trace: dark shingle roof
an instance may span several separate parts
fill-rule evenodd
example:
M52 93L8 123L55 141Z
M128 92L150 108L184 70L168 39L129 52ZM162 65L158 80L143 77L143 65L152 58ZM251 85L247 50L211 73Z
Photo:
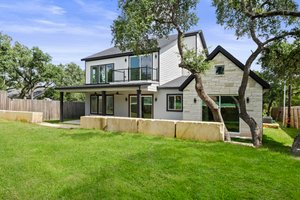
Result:
M209 54L207 58L208 60L212 60L218 53L221 53L231 61L242 70L244 71L245 66L237 59L231 54L227 51L221 46L219 45ZM249 76L253 79L263 87L263 89L270 89L270 87L269 83L264 80L252 71L251 70ZM186 86L193 80L194 80L194 75L190 75L183 83L179 88L180 91L183 91Z
M158 89L179 89L180 86L186 81L189 76L183 76L179 77L164 84L160 86L158 86Z
M115 47L111 47L111 48L105 50L92 55L82 59L80 60L84 61L88 61L104 59L117 57L124 56L128 56L133 55L133 52L129 51L124 51L122 52L119 48ZM158 48L160 49L166 46L171 43L177 39L177 35L171 35L166 38L158 39ZM202 32L200 31L194 31L196 32L187 33L186 32L185 37L194 36L192 35L200 34L200 37L203 44L206 49L206 45L204 37Z

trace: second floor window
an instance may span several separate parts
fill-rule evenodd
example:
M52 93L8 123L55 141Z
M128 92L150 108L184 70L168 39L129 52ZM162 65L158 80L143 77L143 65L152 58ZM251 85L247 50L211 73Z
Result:
M103 64L105 65L100 65L92 66L91 69L91 83L95 84L100 83L104 83L113 82L113 75L114 65L112 64Z
M148 54L148 55L135 56L131 56L130 59L129 67L130 73L130 80L151 80L152 78L152 73L153 61L152 54Z

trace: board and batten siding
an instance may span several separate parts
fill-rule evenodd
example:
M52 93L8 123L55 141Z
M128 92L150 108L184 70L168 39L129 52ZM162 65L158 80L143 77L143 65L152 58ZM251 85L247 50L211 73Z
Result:
M231 61L226 57L220 53L215 56L213 60L214 66L209 70L207 71L203 77L203 82L206 93L210 95L233 96L238 96L238 91L241 81L243 75L243 71ZM247 103L247 110L250 115L254 118L260 127L262 127L262 118L263 90L262 86L250 77L249 80L246 92L246 98L249 97L249 103ZM184 106L183 119L186 120L202 120L202 102L198 96L195 90L195 82L194 80L184 89L183 96L183 102ZM249 136L250 132L248 125L244 121L240 119L240 134L242 135ZM216 75L214 65L225 65L224 75ZM198 103L195 104L192 99L196 98Z
M174 41L160 50L160 83L161 85L166 83L177 78L177 77L190 75L190 73L188 70L180 68L179 65L180 61L180 57L177 44L177 40ZM196 49L196 46L197 47L197 51L203 51L203 46L200 39L199 34L198 34L194 36L185 37L184 39L184 43L188 48L189 49ZM200 42L198 45L198 41ZM197 46L196 45L197 42Z

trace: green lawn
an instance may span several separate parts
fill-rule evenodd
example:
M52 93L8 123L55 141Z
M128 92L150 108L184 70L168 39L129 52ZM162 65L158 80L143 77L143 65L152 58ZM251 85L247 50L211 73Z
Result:
M204 143L144 136L136 134L126 134L108 133L92 130L66 130L43 127L24 123L0 121L0 199L131 199L299 199L300 195L299 185L300 181L300 160L289 155L289 150L286 146L291 144L289 133L267 129L265 139L266 147L258 149L243 146L220 143Z

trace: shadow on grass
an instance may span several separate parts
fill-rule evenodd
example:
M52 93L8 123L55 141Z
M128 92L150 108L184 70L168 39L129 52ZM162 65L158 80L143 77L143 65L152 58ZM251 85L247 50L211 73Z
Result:
M280 128L288 135L293 139L297 136L298 132L296 128L290 127L291 128L283 127L282 124L280 124Z
M271 137L264 135L263 136L263 148L267 148L272 151L274 152L285 153L283 154L291 155L291 148L290 146L286 146L285 144L275 140Z
M61 137L69 137L75 140L78 140L85 141L95 137L108 138L109 138L113 137L118 136L123 134L120 132L103 132L89 131L85 131L87 132L73 133L67 133L61 134Z

